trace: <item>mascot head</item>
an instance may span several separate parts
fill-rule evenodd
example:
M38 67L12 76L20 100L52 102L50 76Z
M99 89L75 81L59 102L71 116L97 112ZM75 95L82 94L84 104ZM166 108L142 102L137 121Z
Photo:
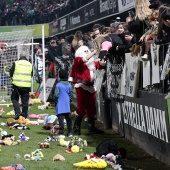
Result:
M91 54L91 52L87 46L82 46L78 48L75 53L75 57L84 57L88 55L90 52Z

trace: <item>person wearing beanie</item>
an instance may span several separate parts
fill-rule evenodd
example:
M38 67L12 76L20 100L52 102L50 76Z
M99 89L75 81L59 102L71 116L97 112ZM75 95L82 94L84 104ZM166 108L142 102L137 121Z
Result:
M32 65L28 60L24 51L20 56L20 59L14 62L11 68L10 69L10 76L12 80L12 88L11 101L12 101L15 113L15 117L14 117L16 120L21 116L25 118L27 118L28 114L29 93L31 90L31 82L33 73L33 69ZM21 111L19 102L19 98L21 98L22 106L22 111Z
M67 80L68 78L68 73L65 69L61 69L59 72L59 76L60 80Z
M58 135L64 135L64 119L66 120L68 133L68 137L72 137L72 122L70 116L71 111L70 108L70 104L72 100L73 93L72 92L72 86L68 81L68 72L66 70L62 69L59 71L59 75L60 81L56 84L54 96L54 102L56 106L56 116L58 117L59 125L59 131Z

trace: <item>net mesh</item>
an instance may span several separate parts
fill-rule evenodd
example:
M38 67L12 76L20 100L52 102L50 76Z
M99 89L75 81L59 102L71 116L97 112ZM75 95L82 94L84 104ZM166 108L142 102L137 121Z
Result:
M33 30L22 30L22 31L2 32L0 34L0 105L9 104L11 103L10 97L11 93L11 79L9 75L9 70L12 65L14 61L18 60L21 53L23 53L26 55L27 59L31 60L31 42Z

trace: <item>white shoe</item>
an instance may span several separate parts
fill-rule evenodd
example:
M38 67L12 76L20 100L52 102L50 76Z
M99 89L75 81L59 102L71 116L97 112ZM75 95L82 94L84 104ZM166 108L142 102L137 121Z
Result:
M148 60L148 56L149 55L145 54L141 57L143 60Z
M165 97L166 101L168 99L170 99L170 91Z

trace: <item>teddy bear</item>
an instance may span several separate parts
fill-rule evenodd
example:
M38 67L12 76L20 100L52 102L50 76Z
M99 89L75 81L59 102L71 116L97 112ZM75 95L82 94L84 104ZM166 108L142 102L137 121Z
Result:
M16 140L15 142L15 136L14 136L11 134L7 135L4 135L2 138L2 142L4 145L8 145L8 146L12 145L16 145L20 143L20 140Z
M35 92L29 92L29 97L32 99L36 98L35 97Z
M53 161L59 161L57 160L64 161L65 161L65 159L62 155L58 154L57 154L53 157Z
M50 146L51 145L47 142L43 142L45 143L39 143L37 144L41 147L39 148L49 148Z
M121 159L123 157L120 155L114 155L113 153L109 153L106 155L102 155L101 158L102 159L106 161L108 165L110 165L113 169L118 170L122 170L124 166L125 167L126 167L124 163L123 163Z

